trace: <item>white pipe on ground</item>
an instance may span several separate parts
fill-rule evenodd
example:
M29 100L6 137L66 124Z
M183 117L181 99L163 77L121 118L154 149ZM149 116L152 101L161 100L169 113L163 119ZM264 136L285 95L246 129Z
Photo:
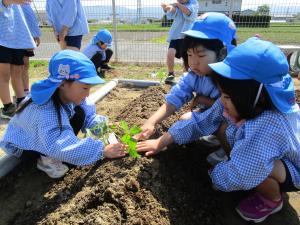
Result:
M111 90L117 86L118 82L118 80L116 79L114 79L112 80L100 88L95 92L89 96L89 99L94 103L98 102L99 101L107 95Z
M156 86L161 85L159 81L145 80L126 79L120 79L118 80L120 84L124 84L138 87L143 87Z

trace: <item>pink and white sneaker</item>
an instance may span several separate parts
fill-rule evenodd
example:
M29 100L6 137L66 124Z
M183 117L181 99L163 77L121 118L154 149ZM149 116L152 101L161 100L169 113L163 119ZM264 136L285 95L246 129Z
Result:
M257 193L255 193L246 198L242 200L236 208L236 210L241 217L247 221L252 221L256 223L258 223L264 221L268 216L277 212L281 210L283 205L283 201L282 196L279 201L275 201L269 200Z

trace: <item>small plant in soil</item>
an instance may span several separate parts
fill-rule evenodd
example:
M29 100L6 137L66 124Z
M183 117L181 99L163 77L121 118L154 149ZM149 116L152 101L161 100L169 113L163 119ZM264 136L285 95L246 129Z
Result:
M158 77L160 81L161 84L166 77L166 75L165 71L161 70L159 70L156 74L157 78Z
M158 78L160 83L164 82L163 81L166 77L166 72L162 69L158 70L156 73L152 73L151 76L154 77Z
M125 121L121 121L118 123L109 126L107 121L103 121L92 128L88 129L87 130L86 136L99 139L100 140L106 145L110 144L113 142L111 140L114 136L116 134L117 139L124 144L127 145L127 150L129 155L133 158L137 158L140 156L137 151L136 148L137 141L132 137L142 131L140 127L136 126L129 127L127 122Z

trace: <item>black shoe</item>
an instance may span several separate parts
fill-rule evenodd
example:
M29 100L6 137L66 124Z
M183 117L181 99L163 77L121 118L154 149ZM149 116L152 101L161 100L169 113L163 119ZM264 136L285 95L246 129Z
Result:
M1 118L7 119L11 119L14 115L16 111L16 106L15 104L11 104L6 110L3 108L1 108Z
M100 68L98 68L97 71L97 75L101 78L105 78L105 70L103 70Z
M110 70L114 69L114 68L107 64L103 64L101 67L101 70Z
M175 83L175 76L173 74L169 74L165 80L165 84L167 84L171 85Z

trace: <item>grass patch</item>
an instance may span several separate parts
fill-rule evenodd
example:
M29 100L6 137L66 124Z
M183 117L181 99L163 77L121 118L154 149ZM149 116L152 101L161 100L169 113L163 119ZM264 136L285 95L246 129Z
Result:
M30 63L30 68L33 68L44 67L48 65L48 61L46 60L31 60Z
M29 70L29 74L30 82L31 84L36 81L41 79L45 79L48 75L48 61L46 60L30 60Z
M151 44L152 43L157 43L161 44L162 43L166 43L168 35L169 34L165 34L159 37L157 37L150 39Z
M300 24L296 24L288 25L283 26L282 24L271 24L271 27L267 28L243 28L245 27L238 28L238 43L244 42L248 38L253 36L258 33L262 36L263 39L268 40L276 44L299 44L300 36Z
M159 72L163 72L167 75L167 69L165 65L164 64L160 64L128 63L116 63L111 65L115 66L115 70L111 70L113 71L107 73L106 80L108 80L116 78L135 79L144 80L152 80L159 81L162 79L156 75ZM180 64L175 64L174 68L175 72L178 76L182 74L183 72L182 65Z
M161 79L153 75L158 72L163 72L167 73L167 69L165 65L157 63L157 64L133 63L112 63L112 66L116 69L109 71L111 72L106 72L106 76L105 80L108 81L112 79L119 78L132 79L151 80L155 80L159 81ZM29 71L30 81L31 84L38 80L45 79L48 75L48 60L30 60L30 67ZM176 74L181 75L183 72L181 64L175 64L175 70Z
M169 29L169 27L163 27L162 28L161 23L152 23L150 24L117 24L117 30L120 31L147 31L147 32L151 31L155 32L156 31L168 31ZM98 24L94 25L89 25L90 32L95 32L99 30L104 28L109 30L112 31L113 31L113 24ZM42 27L42 32L47 32L51 31L52 33L52 28L50 27Z
M299 44L300 36L300 24L293 24L289 25L279 23L281 24L275 24L268 28L254 28L238 27L237 31L238 39L238 43L241 43L258 33L259 34L264 38L262 39L268 40L276 44ZM166 43L166 40L168 35L166 34L164 35L159 36L161 37L157 37L150 39L151 44L152 43Z

